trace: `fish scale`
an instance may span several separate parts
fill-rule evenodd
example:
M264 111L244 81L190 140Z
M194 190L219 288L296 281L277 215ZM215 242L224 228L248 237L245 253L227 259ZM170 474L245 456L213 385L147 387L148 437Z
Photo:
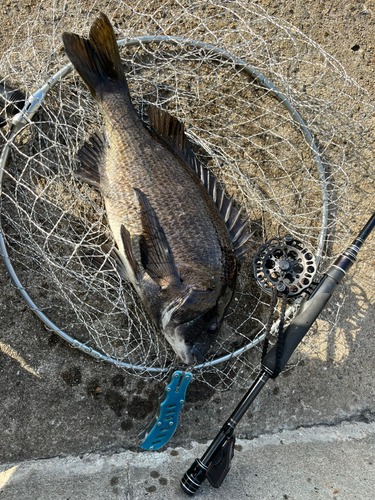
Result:
M136 235L141 233L140 214L133 191L133 185L142 190L149 199L165 232L177 265L184 263L201 262L205 265L217 266L216 270L222 273L221 264L222 253L220 248L232 246L227 229L215 205L202 184L195 177L188 167L183 165L169 152L158 145L155 152L155 142L141 123L135 122L132 128L123 129L121 125L127 118L126 101L116 102L116 115L108 104L102 109L106 114L105 123L111 138L107 168L107 174L110 184L115 186L109 192L116 191L116 198L105 201L112 229L117 232L122 224L127 225L131 234ZM116 116L116 126L106 124L113 121L113 116Z

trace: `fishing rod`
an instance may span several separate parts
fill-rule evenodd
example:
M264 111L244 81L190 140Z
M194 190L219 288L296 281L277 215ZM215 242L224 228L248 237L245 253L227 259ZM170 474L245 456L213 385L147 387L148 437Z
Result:
M234 430L252 403L266 383L271 378L276 378L284 368L293 353L322 311L340 283L357 258L358 252L375 226L375 212L354 240L328 269L310 297L301 306L300 311L282 333L282 353L277 342L263 357L260 373L250 388L223 426L201 458L197 458L181 479L180 485L183 491L190 496L194 495L206 478L213 487L220 487L230 469L230 464L234 454Z

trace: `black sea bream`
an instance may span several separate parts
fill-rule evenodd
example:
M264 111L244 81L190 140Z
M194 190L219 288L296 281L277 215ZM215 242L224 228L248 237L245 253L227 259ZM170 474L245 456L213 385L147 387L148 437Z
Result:
M194 361L194 355L201 363L211 344L216 338L236 283L237 259L244 253L243 246L249 237L245 231L238 212L216 183L216 179L198 162L185 136L183 124L165 111L152 106L148 109L151 132L144 125L132 105L112 26L105 15L101 15L92 25L88 40L71 33L64 33L63 38L66 53L100 107L106 129L95 133L78 153L81 165L77 175L83 180L100 189L104 198L109 224L117 245L122 272L133 285L149 315L183 362L190 366Z

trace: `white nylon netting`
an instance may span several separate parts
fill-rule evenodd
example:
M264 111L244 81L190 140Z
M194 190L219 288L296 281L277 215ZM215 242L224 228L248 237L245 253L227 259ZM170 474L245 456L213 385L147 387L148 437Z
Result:
M149 102L163 107L184 121L192 145L199 157L217 176L238 204L245 207L253 228L252 250L242 265L236 294L217 343L211 348L208 361L233 352L261 336L264 329L269 298L258 289L253 278L252 258L260 244L272 237L290 233L317 253L325 212L327 231L325 244L321 248L324 265L349 243L352 171L358 163L366 164L367 154L363 139L369 108L367 95L345 72L341 65L297 29L282 20L269 16L254 4L239 1L107 2L78 0L74 2L40 1L34 5L27 21L21 25L0 61L0 79L5 85L21 88L28 98L69 61L62 50L61 33L66 30L85 35L98 12L104 11L113 23L117 39L126 40L148 35L165 35L182 38L171 44L164 41L139 42L120 48L133 101L141 116L146 120L145 109ZM172 350L148 319L130 285L114 273L97 271L84 257L86 251L102 254L102 245L112 241L101 196L93 189L74 179L77 149L101 123L99 111L76 73L70 73L49 92L33 122L18 134L11 148L11 157L3 175L1 205L2 231L14 269L24 288L40 310L68 335L115 361L148 368L168 368L179 364ZM259 365L260 353L257 347L229 361L197 370L194 375L220 390L235 384L245 387ZM206 46L200 46L193 42L203 42L242 60L265 76L288 100L301 117L314 138L326 180L323 185L312 148L282 102L233 60ZM139 376L165 377L166 372L123 368ZM329 332L336 326L337 318L327 322ZM7 140L8 128L1 129L3 145Z

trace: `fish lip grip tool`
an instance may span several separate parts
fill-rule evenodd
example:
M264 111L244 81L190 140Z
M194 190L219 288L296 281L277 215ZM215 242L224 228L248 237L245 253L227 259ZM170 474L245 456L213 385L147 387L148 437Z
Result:
M157 450L166 444L171 438L177 428L179 413L185 401L186 393L187 388L192 378L192 374L189 372L178 370L172 374L171 380L164 392L159 398L158 403L158 407L153 418L146 428L139 434L139 443L141 448L147 450Z

